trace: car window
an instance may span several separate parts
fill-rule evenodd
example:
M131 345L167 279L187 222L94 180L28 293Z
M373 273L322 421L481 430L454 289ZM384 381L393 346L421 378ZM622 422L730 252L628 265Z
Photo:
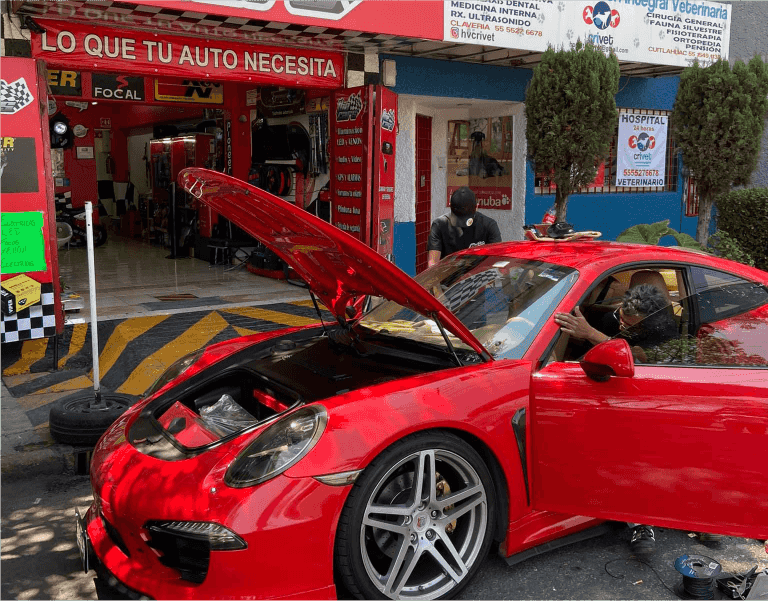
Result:
M759 284L748 281L731 274L693 266L691 273L694 284L694 291L698 296L698 302L699 318L701 323L708 323L723 319L740 314L766 303L767 292L765 287Z
M630 344L636 364L705 366L722 367L767 367L767 287L726 273L697 267L692 268L694 288L687 296L683 269L643 267L644 269L618 272L598 283L587 296L581 307L582 313L593 327L611 337L624 337ZM621 327L620 310L621 298L610 303L602 302L596 290L606 289L612 292L623 287L633 287L639 284L652 284L662 292L668 303L665 308L628 327ZM557 341L548 360L579 360L590 347L587 342L571 340Z
M669 336L665 323L673 319L669 308L645 319L638 326L638 331L662 333L654 339L641 335L639 339L634 336L634 331L622 333L627 336L637 364L650 364L725 367L767 367L767 292L765 287L749 282L742 281L726 285L720 285L713 289L704 289L688 298L692 306L707 307L709 316L721 313L731 315L723 319L718 319L705 323L700 321L695 333L680 332ZM763 302L760 306L735 314L735 307L743 307L746 302L753 304Z

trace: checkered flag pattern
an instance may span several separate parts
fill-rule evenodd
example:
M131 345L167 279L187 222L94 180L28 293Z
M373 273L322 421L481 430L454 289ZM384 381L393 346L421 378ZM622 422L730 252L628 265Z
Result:
M51 337L56 335L55 302L54 298L53 285L49 283L41 285L41 302L10 316L2 315L2 321L0 325L0 342L4 343Z
M13 114L21 110L33 102L33 96L28 87L24 78L20 78L13 82L9 83L4 80L0 80L0 114Z
M500 273L495 269L490 269L473 275L464 279L444 292L444 298L440 299L447 307L450 311L454 312L464 305L468 301L478 295L478 291L483 287L495 281Z

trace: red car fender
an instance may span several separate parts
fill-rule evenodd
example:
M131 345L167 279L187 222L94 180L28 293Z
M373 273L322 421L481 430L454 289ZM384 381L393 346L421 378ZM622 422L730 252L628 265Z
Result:
M384 450L402 438L417 432L440 429L451 431L471 440L476 448L485 447L497 461L504 475L511 516L513 520L529 511L521 461L511 420L518 409L528 407L531 363L523 360L510 360L413 377L358 390L324 402L328 412L328 422L326 430L310 453L287 472L286 476L296 478L325 475L364 469Z

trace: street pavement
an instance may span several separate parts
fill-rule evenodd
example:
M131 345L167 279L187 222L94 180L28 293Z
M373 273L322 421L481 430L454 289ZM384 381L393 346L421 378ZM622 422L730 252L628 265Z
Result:
M657 552L642 561L630 555L628 529L618 526L600 536L541 554L511 566L493 552L483 560L479 571L458 599L541 599L554 600L577 599L677 599L676 588L683 580L674 567L675 559L685 554L706 556L718 561L725 572L743 573L756 566L760 569L766 567L766 554L763 544L757 541L728 537L715 544L704 544L693 533L657 528ZM75 538L74 509L85 511L92 500L88 476L49 474L7 483L3 480L1 512L2 516L2 584L0 599L125 599L93 572L83 573ZM296 566L297 571L313 566ZM254 583L254 592L258 595L258 583ZM716 591L714 598L724 598Z

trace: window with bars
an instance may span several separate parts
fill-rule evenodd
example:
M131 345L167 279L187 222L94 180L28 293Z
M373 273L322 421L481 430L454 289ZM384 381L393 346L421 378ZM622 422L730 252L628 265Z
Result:
M670 123L668 119L668 133L666 143L665 170L664 186L631 187L627 186L616 186L618 137L619 118L615 123L615 128L611 143L609 158L599 167L596 180L589 185L581 188L573 193L591 194L604 193L635 193L677 191L678 163L670 130ZM535 194L542 195L555 194L555 184L544 174L537 174L535 178ZM618 113L631 113L641 115L665 115L670 116L670 111L642 109L631 109L621 108Z

